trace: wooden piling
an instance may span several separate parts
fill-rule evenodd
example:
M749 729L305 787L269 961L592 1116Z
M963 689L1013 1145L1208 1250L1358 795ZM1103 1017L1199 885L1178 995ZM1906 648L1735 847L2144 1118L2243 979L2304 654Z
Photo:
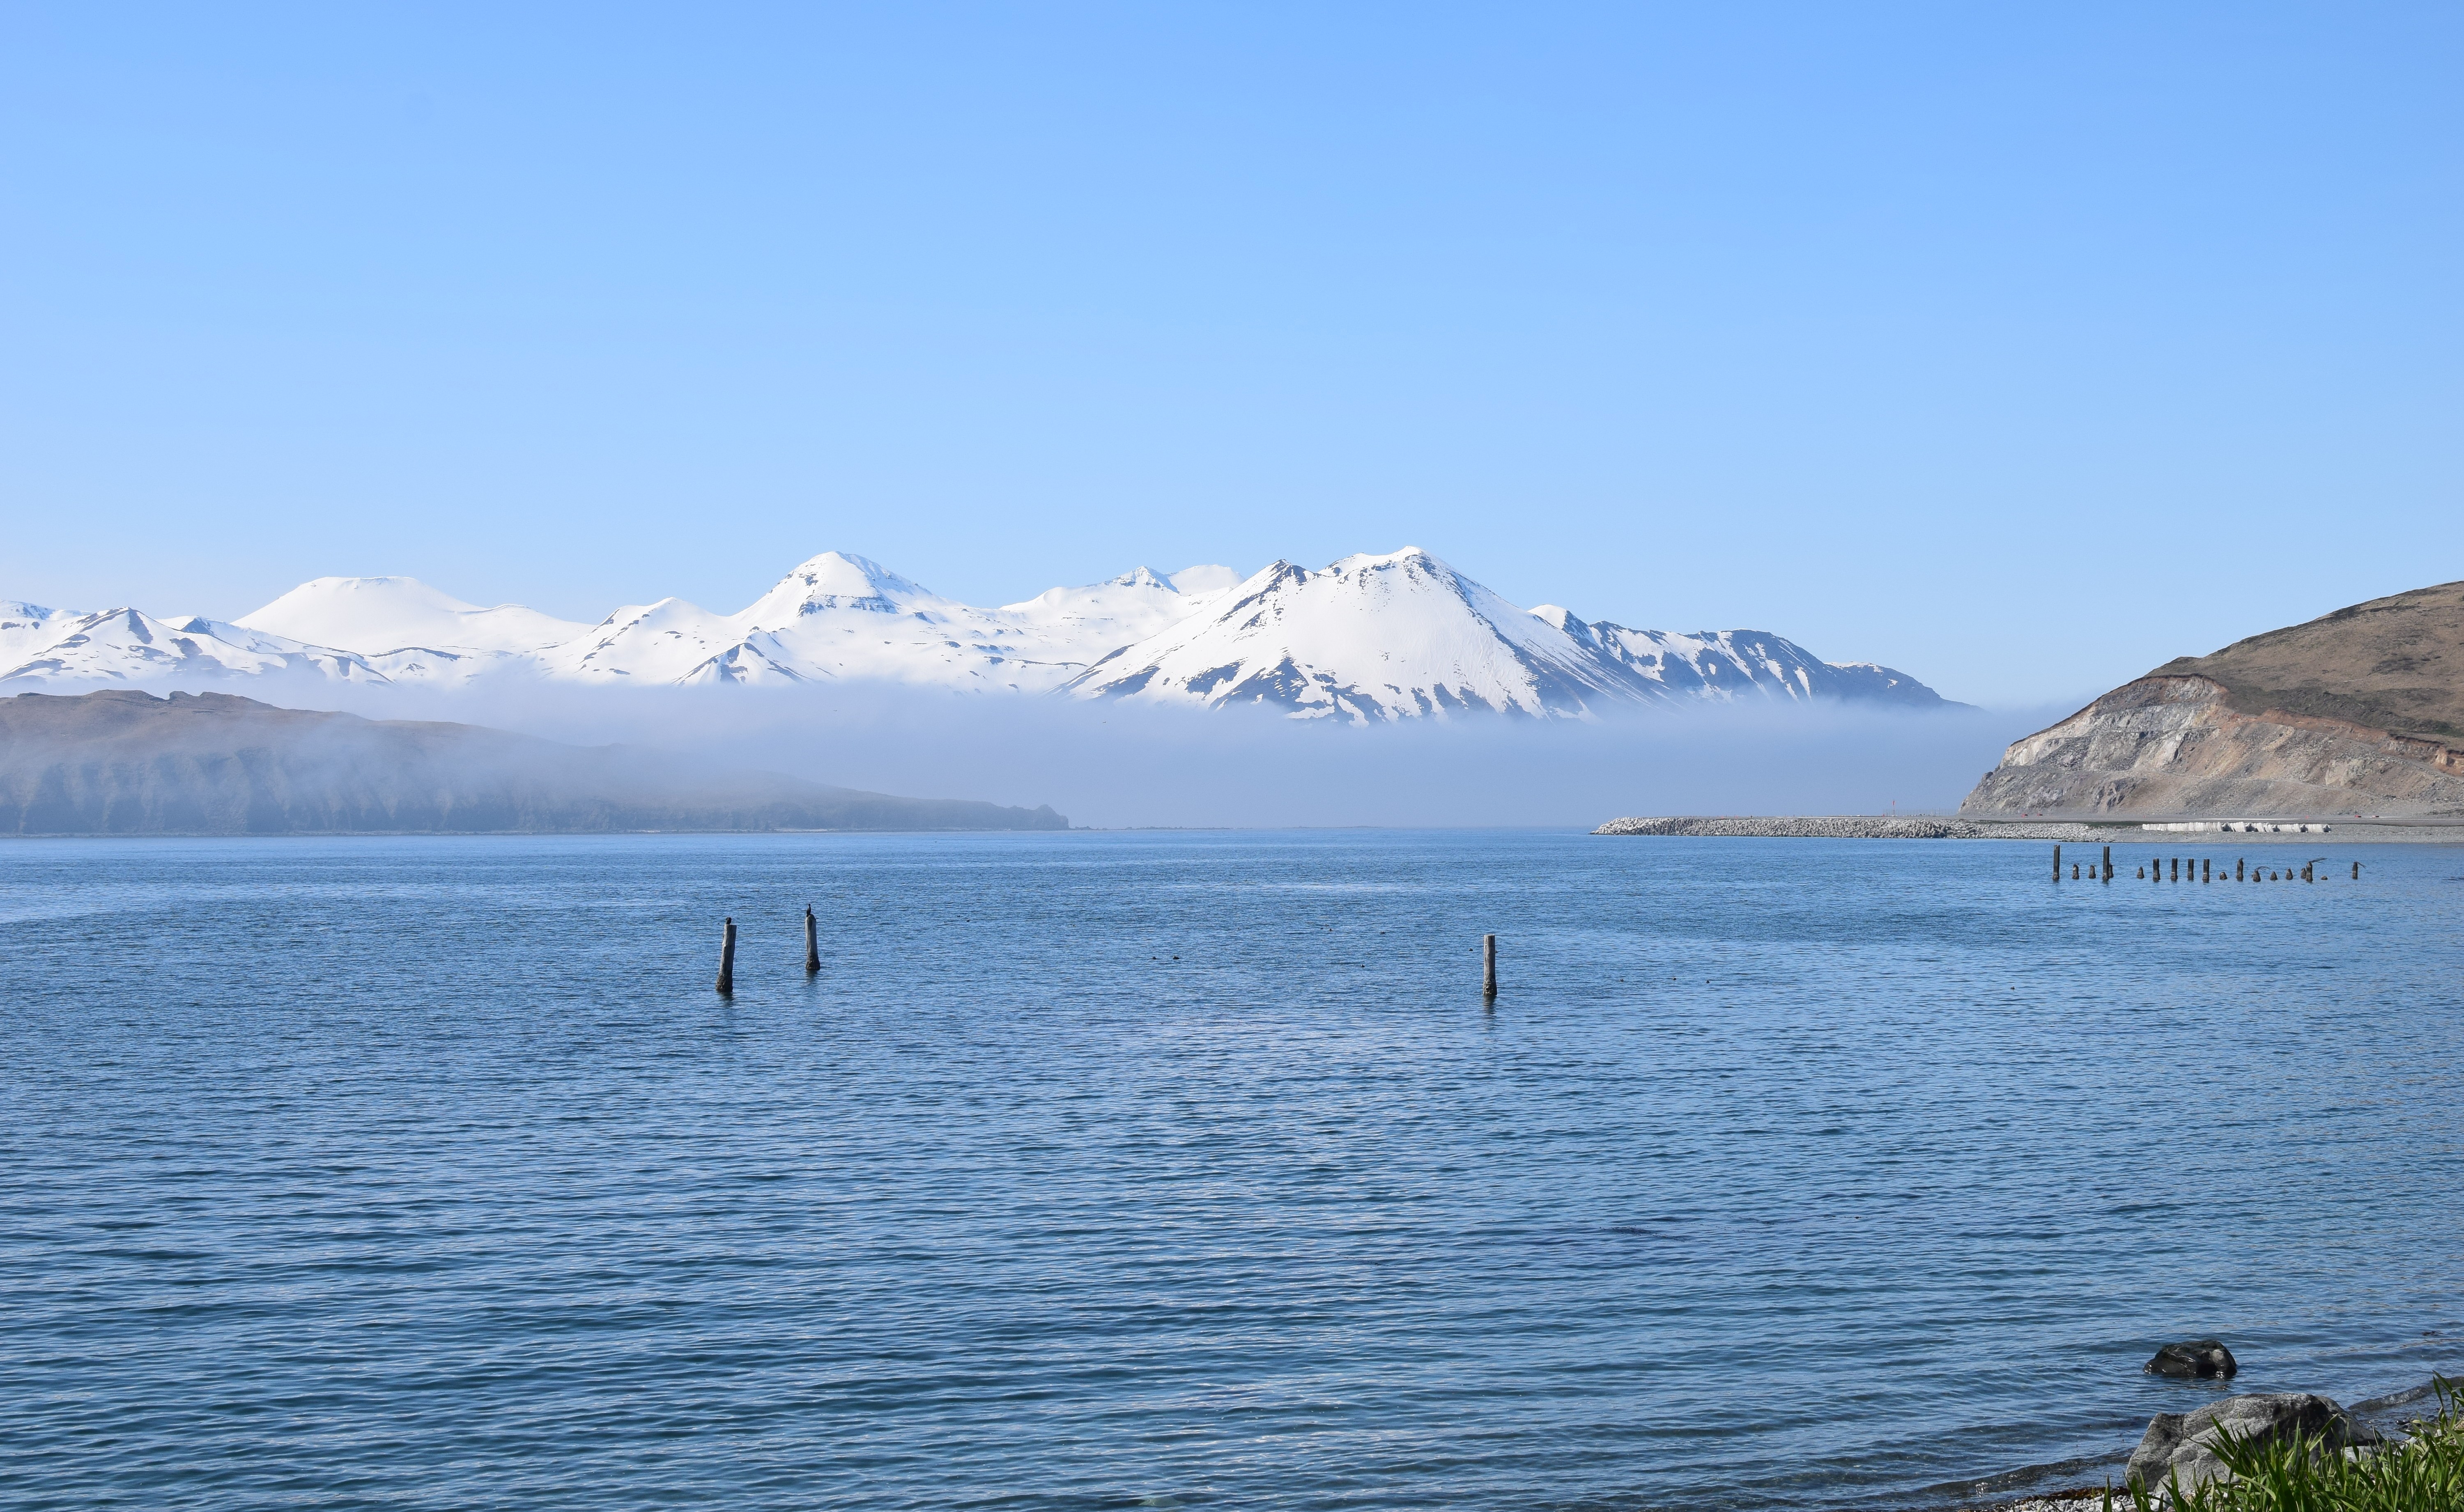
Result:
M1497 993L1497 936L1493 933L1484 934L1483 952L1484 965L1484 997L1493 999Z
M2213 880L2211 860L2202 858L2201 864L2201 879L2203 883L2211 883Z
M2059 844L2055 844L2053 850L2053 879L2057 882L2061 880L2061 847Z
M804 911L804 938L806 948L804 969L808 975L817 974L822 969L818 950L818 931L817 920L813 909L809 904Z
M2170 858L2170 866L2171 880L2177 883L2180 879L2180 858Z
M724 923L720 965L715 990L723 995L733 995L733 969L737 945L737 929L731 916Z
M2301 875L2301 880L2305 883L2311 883L2316 880L2313 873L2315 863L2305 863Z
M2113 879L2114 873L2110 844L2104 844L2101 853L2101 876L2103 881L2109 882Z
M2239 882L2244 880L2244 863L2242 859L2236 858L2234 866L2234 881Z
M2073 880L2079 880L2080 873L2079 865L2074 862L2071 874Z
M2361 869L2361 863L2356 861L2352 863L2351 880L2358 881Z

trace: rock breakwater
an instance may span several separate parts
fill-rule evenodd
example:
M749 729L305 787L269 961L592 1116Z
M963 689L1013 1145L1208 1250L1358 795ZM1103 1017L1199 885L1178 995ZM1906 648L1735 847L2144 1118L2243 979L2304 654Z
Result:
M2013 839L2074 842L2115 839L2122 826L2101 826L2080 822L2001 822L1909 817L1859 816L1760 817L1729 816L1722 817L1631 817L1613 820L1592 831L1595 835L1838 839Z

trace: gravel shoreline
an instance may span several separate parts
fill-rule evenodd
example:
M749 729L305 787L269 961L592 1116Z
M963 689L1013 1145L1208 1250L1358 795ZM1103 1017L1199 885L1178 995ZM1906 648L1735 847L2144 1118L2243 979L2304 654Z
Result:
M2104 1491L2099 1488L2094 1491L2073 1495L2067 1494L1960 1508L1955 1512L2101 1512ZM2115 1499L2118 1507L2128 1507L2132 1505L2127 1495L2117 1491Z

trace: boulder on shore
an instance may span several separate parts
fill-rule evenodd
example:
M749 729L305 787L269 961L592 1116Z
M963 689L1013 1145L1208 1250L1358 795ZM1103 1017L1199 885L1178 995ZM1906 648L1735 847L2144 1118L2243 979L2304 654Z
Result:
M2238 1439L2266 1443L2295 1436L2318 1437L2330 1452L2381 1441L2377 1433L2352 1419L2331 1398L2306 1393L2253 1393L2229 1397L2189 1414L2157 1413L2128 1462L2124 1480L2157 1491L2175 1479L2186 1492L2210 1479L2231 1479L2231 1472L2213 1449L2226 1433Z
M2220 1340L2208 1339L2168 1344L2160 1348L2145 1368L2145 1373L2178 1377L2202 1378L2226 1378L2237 1373L2237 1363Z

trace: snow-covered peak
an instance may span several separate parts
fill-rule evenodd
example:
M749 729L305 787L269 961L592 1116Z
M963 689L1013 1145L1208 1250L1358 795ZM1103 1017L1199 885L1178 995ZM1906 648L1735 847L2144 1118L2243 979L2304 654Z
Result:
M749 625L782 629L800 616L839 609L899 614L917 607L937 608L949 603L864 557L829 550L800 564L737 617Z
M1451 572L1444 563L1424 549L1414 545L1406 545L1388 553L1355 553L1337 559L1324 571L1339 574L1351 570L1361 570L1390 567L1425 566Z
M567 641L589 628L515 603L485 607L468 603L411 577L322 577L303 583L233 624L304 644L377 654L412 646L519 653Z
M1880 701L1916 706L1938 706L1943 702L1933 690L1902 673L1881 667L1828 664L1802 646L1773 633L1749 629L1691 633L1632 629L1606 622L1588 625L1568 615L1568 633L1659 690L1718 700L1756 697Z
M1199 564L1166 576L1143 565L1100 583L1051 588L1030 600L1001 606L1002 612L1036 618L1114 612L1131 604L1188 608L1196 601L1238 582L1242 576L1229 567Z
M1129 697L1216 706L1255 703L1282 708L1295 717L1372 721L1481 710L1532 714L1583 714L1593 702L1625 697L1624 680L1572 641L1419 548L1407 547L1392 553L1353 555L1314 572L1279 560L1215 598L1189 620L1111 657L1072 686L1085 696Z
M19 601L0 601L0 676L72 631L73 625L86 616L73 611L62 611Z
M1003 606L1000 613L1015 622L1031 638L1042 644L1049 660L1074 662L1073 672L1121 646L1159 632L1198 612L1211 594L1238 580L1229 568L1202 566L1165 576L1142 565L1101 583L1050 589L1031 600Z
M34 655L0 670L0 684L163 684L290 674L327 680L383 682L388 680L362 656L204 620L173 624L123 607L77 618L61 635Z

